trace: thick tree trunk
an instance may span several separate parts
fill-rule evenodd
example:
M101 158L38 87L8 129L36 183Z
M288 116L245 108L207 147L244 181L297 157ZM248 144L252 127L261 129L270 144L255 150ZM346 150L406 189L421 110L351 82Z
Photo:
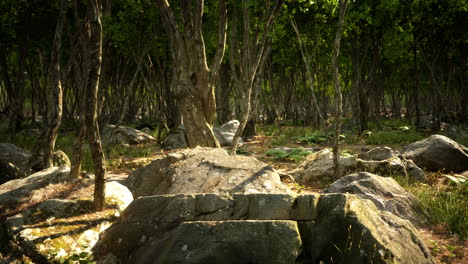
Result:
M339 137L341 132L342 116L343 109L342 106L342 96L338 64L337 60L339 55L341 39L342 34L344 25L344 20L348 4L348 0L339 0L340 12L336 35L335 38L333 54L332 60L334 81L335 95L335 128L334 132L333 153L333 157L335 168L334 174L336 179L341 177L340 157L339 148Z
M86 92L86 132L91 153L94 165L95 180L94 197L94 201L95 209L99 211L103 210L105 205L105 175L106 177L105 158L102 148L98 124L97 121L97 101L101 67L102 59L102 26L101 22L102 14L102 5L101 0L88 0L88 8L90 23L89 50L89 74Z
M156 4L158 5L166 32L169 38L173 63L173 67L172 84L177 102L186 130L187 139L190 147L202 146L211 147L220 147L212 130L216 111L214 85L224 55L226 38L227 20L227 13L225 0L219 0L219 17L218 40L217 49L210 67L208 67L202 30L202 21L204 5L203 1L197 1L193 2L187 0L181 1L182 23L178 23L172 8L167 0L156 0Z
M62 34L66 19L66 13L68 2L67 0L62 0L60 10L59 17L56 28L51 55L51 64L52 66L50 71L51 75L48 87L48 107L49 111L46 141L45 143L43 156L44 168L48 168L53 166L52 155L55 147L55 143L60 125L62 117L63 93L60 75L60 55L62 39Z

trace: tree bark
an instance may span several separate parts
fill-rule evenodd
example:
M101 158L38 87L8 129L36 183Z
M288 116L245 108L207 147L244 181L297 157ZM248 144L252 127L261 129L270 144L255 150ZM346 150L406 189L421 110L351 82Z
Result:
M98 105L97 104L100 75L102 60L102 26L101 22L102 14L102 4L101 0L88 0L88 11L90 22L89 47L88 46L89 56L89 75L87 83L86 96L86 132L91 153L94 165L95 180L94 197L94 201L95 209L99 211L103 210L105 205L105 184L106 178L105 158L102 148L97 118Z
M216 109L214 89L217 75L223 58L226 44L227 12L225 0L219 0L219 20L217 49L210 68L208 67L202 30L203 1L193 1L185 0L181 1L182 23L178 23L168 0L156 0L170 44L173 63L172 85L178 106L185 126L188 143L190 147L202 146L209 147L216 147L220 146L214 135L212 128L214 122Z
M51 64L52 66L50 71L51 75L48 88L48 106L49 112L46 141L45 144L43 158L44 168L49 168L53 166L52 157L59 128L61 123L62 115L63 93L60 75L60 55L62 39L62 34L66 19L66 12L68 4L68 0L62 0L60 10L59 16L55 32L51 54Z
M242 16L243 20L242 37L242 49L236 49L238 46L236 42L237 34L237 13L233 14L232 33L230 47L230 61L231 69L240 97L240 125L234 136L230 150L230 155L235 155L237 150L237 144L239 139L243 132L248 121L251 109L252 96L252 92L254 81L258 71L262 69L266 61L265 57L267 44L269 38L268 36L277 15L281 9L284 2L283 0L275 1L268 1L264 11L263 24L263 29L258 25L252 28L250 16L249 0L242 0Z
M343 109L342 108L342 96L338 64L337 60L339 56L340 47L341 39L342 34L344 25L344 20L348 4L348 0L340 0L339 3L340 7L340 11L338 24L335 38L332 61L333 69L333 74L335 93L335 126L333 148L333 157L335 168L334 174L336 179L341 177L340 157L339 148L339 137L341 132L342 116Z

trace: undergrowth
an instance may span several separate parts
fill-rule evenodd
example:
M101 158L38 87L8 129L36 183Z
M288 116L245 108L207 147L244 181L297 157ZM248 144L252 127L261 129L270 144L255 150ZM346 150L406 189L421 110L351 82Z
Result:
M407 178L397 177L395 178L399 184L406 188L410 192L414 194L421 202L424 209L428 211L434 224L440 224L447 227L450 232L459 236L460 239L465 240L468 238L468 180L465 178L458 178L448 175L442 175L438 177L446 177L449 184L447 188L441 189L436 185L432 186L428 184L410 182Z

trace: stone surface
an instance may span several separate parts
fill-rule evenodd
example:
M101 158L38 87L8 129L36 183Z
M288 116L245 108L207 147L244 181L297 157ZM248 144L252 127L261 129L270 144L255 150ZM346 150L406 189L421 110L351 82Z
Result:
M53 152L52 161L54 167L70 167L71 163L66 153L61 150L59 150ZM44 169L43 162L43 153L39 153L41 154L36 157L31 157L28 164L34 171L40 171Z
M121 184L116 181L106 182L105 193L106 198L104 203L108 204L112 204L116 205L118 210L122 211L133 201L133 197L131 192L130 192L128 188Z
M341 167L344 174L346 174L363 171L375 173L380 175L397 176L403 176L408 177L414 181L421 181L425 180L425 175L423 171L411 161L397 155L397 152L387 147L379 147L358 155L346 156L340 156ZM327 148L322 150L308 155L304 161L296 168L288 172L298 183L305 184L324 178L332 178L334 171L333 153Z
M112 145L123 145L140 144L155 143L157 140L153 137L136 129L124 126L106 125L102 131L102 140L103 144L107 146Z
M412 226L410 222L402 219L389 212L378 210L373 203L367 200L363 200L356 196L347 194L330 194L321 196L317 208L320 213L318 218L314 221L300 221L299 227L303 240L304 249L303 258L309 263L399 263L404 264L435 263L433 257L416 229Z
M7 182L7 181L27 177L35 172L43 170L42 154L36 157L32 157L32 154L28 151L9 143L0 143L0 184ZM53 166L58 167L63 166L70 167L70 162L66 154L63 151L59 150L53 153Z
M166 137L166 138L163 142L163 147L166 149L188 148L188 144L187 139L185 133L185 127L181 125L177 129L174 133L172 133Z
M61 182L67 179L69 172L69 168L65 167L53 167L48 169L35 173L23 179L12 180L1 185L0 186L0 211L6 213L4 210L4 206L28 201L29 202L34 203L36 200L41 198L39 194L34 191L41 188L49 184Z
M372 201L378 209L390 212L401 218L411 221L416 226L421 226L429 224L427 213L423 210L419 201L415 196L408 192L393 179L389 177L382 177L371 173L363 172L352 174L342 177L329 186L324 192L329 193L348 193L355 194L364 199Z
M462 172L468 170L468 149L464 146L459 144L447 137L440 135L433 135L425 139L413 143L405 147L401 152L401 153L405 158L413 160L415 164L428 170L435 171L443 170L445 171Z
M139 169L130 174L124 183L131 191L134 197L163 194L195 193L286 193L291 191L284 185L283 185L277 172L270 166L252 157L240 156L229 156L226 151L220 148L198 148L190 149L170 154L164 158L155 160L149 165Z
M221 146L231 146L232 144L233 139L238 128L240 124L238 120L232 120L228 122L219 127L214 127L213 131L217 139ZM238 144L243 144L243 142L242 138L239 138Z
M429 251L410 222L401 219L391 213L379 211L372 202L363 200L356 196L343 194L304 194L296 197L286 194L237 194L233 195L211 194L186 194L184 195L163 195L142 197L134 200L117 221L102 234L93 251L99 263L291 263L330 263L331 257L335 263L435 263Z
M127 188L116 182L111 182L106 184L106 200L107 208L100 212L94 212L94 207L91 196L80 200L52 199L46 200L29 209L25 210L18 214L7 218L4 224L5 235L8 239L8 246L17 250L19 254L29 257L35 263L55 263L68 258L75 254L79 254L83 252L89 252L99 238L100 233L110 226L120 213L132 200L131 194Z

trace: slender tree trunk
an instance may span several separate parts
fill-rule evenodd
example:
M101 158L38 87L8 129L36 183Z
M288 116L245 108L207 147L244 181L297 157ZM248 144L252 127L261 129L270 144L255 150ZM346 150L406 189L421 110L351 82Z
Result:
M68 2L68 0L62 0L60 10L59 17L56 28L51 55L51 64L52 66L50 71L51 75L48 87L48 106L49 112L46 141L45 143L43 156L44 168L48 168L53 166L52 155L55 147L55 143L60 125L62 117L63 93L60 75L60 55L62 39L62 34L66 19L66 13Z
M101 22L102 14L102 5L101 0L88 0L88 8L90 23L89 48L89 74L86 92L86 132L91 153L94 165L95 180L94 197L94 201L95 209L99 211L103 210L105 205L105 184L106 178L105 158L102 148L98 124L97 121L97 106L98 92L102 59L102 26Z
M342 116L343 109L342 108L342 96L340 80L339 73L339 69L337 60L339 55L341 39L342 34L344 25L344 20L348 4L348 0L339 0L340 12L338 24L335 38L333 54L332 61L334 77L335 99L335 120L336 118L335 126L333 148L333 157L335 168L335 178L337 179L341 177L340 157L339 148L339 137L341 132Z
M236 49L237 45L236 41L237 35L237 13L233 14L232 33L230 47L230 64L232 73L241 99L239 107L241 111L240 116L240 124L234 136L230 150L230 155L235 155L237 150L237 144L239 139L243 132L248 121L252 104L252 92L254 81L259 70L261 70L266 61L267 51L267 44L269 39L268 35L277 16L282 7L284 1L268 1L267 4L262 28L258 25L252 29L250 18L251 13L249 0L242 0L242 16L243 20L242 39L242 51Z

